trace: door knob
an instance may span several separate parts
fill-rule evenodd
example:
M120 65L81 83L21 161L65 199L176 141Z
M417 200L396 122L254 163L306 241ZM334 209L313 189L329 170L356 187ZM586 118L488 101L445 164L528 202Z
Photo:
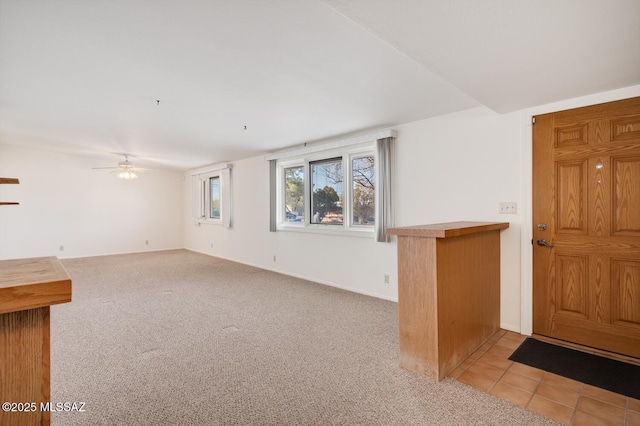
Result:
M549 248L553 248L554 246L547 243L545 239L538 239L537 241L537 245L541 246L545 246Z

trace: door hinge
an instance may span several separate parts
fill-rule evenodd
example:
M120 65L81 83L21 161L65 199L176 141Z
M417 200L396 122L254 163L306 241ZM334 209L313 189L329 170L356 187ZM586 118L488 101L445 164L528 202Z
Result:
M535 116L532 116L531 123L534 124L535 124L536 118Z
M531 245L535 244L534 243L533 241L535 240L531 239Z

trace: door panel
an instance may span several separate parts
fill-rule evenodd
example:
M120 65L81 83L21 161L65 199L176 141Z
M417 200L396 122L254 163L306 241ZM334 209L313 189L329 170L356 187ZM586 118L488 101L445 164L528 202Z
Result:
M558 306L557 312L584 318L588 318L588 285L587 278L588 256L577 256L561 255L556 257L558 265L557 270L557 274L558 290L557 294Z
M533 128L534 295L534 333L640 358L640 97L626 100L537 116Z
M587 196L586 192L587 186L586 178L587 174L587 160L579 162L557 162L557 176L556 191L558 196L556 210L557 214L556 221L558 225L557 232L562 233L587 234L587 225L586 221L587 215L586 204Z
M640 326L640 260L612 259L612 279L614 290L612 293L613 298L612 303L612 322L630 326Z
M615 179L615 195L613 208L614 230L615 235L640 235L640 157L629 157L627 158L614 158L612 162L612 168Z

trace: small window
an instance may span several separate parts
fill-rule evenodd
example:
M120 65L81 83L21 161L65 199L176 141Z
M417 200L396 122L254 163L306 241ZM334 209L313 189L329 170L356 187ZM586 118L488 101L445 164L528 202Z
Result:
M196 192L194 192L194 212L196 225L203 224L213 224L222 225L226 228L231 228L231 165L226 165L223 167L193 175Z
M285 215L284 220L286 222L304 222L305 202L305 179L304 166L285 167L284 170Z
M221 196L220 187L220 176L209 177L210 197L210 212L209 217L213 219L220 219Z

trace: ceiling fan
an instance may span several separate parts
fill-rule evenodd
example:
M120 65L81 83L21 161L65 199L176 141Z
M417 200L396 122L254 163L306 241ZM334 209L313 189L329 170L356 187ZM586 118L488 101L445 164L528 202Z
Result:
M144 168L136 166L128 160L128 154L122 154L126 160L119 162L117 166L109 167L95 167L91 169L115 169L110 173L117 173L117 177L121 179L128 180L136 179L138 177L136 172L141 172L150 171L151 169Z

